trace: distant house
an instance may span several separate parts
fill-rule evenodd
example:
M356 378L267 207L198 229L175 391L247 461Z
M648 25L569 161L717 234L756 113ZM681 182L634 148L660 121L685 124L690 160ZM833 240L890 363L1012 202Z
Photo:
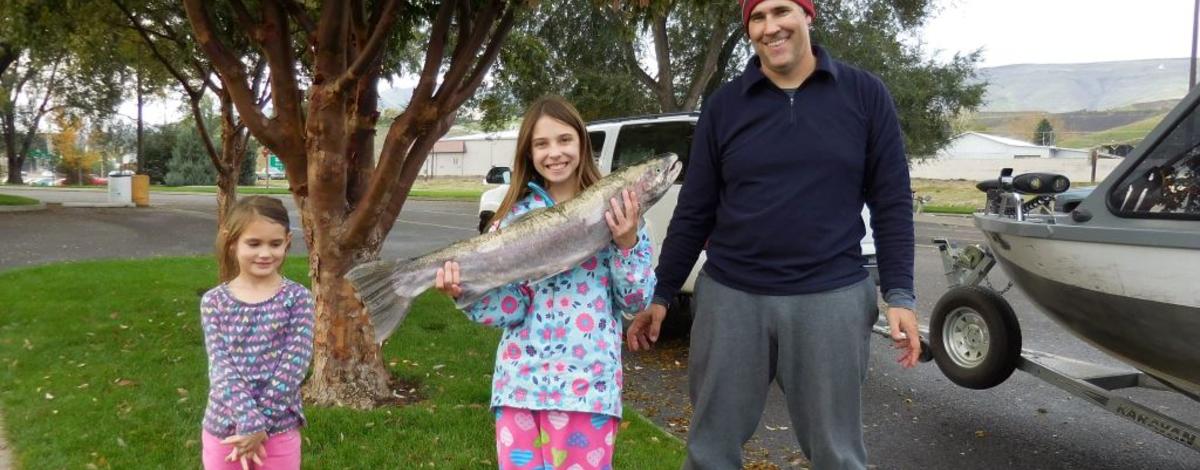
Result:
M511 130L494 133L483 133L444 138L435 143L422 169L422 176L431 177L483 177L491 167L500 166L511 167L516 148L517 130Z
M1090 182L1093 169L1089 150L1037 145L1019 140L976 132L966 132L956 136L934 156L914 163L910 172L914 178L983 180L997 177L1003 168L1013 168L1016 173L1035 172L1047 172L1063 174L1075 182ZM1099 181L1115 168L1120 160L1108 154L1102 154L1096 163L1095 176Z

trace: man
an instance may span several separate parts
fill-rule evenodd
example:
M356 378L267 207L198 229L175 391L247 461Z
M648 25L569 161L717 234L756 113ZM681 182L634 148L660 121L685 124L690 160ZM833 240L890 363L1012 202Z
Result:
M875 288L864 268L859 242L866 232L859 215L865 202L871 211L887 317L901 366L914 367L920 352L913 292L914 238L908 169L894 104L884 85L877 77L832 59L826 51L810 43L809 30L815 11L811 0L741 0L744 24L755 53L741 76L724 85L707 100L697 126L686 179L659 260L654 305L632 321L626 337L632 350L647 348L657 339L659 324L705 245L708 260L696 285L689 365L690 398L694 408L684 469L741 469L741 448L757 427L772 380L783 389L796 437L816 469L864 469L867 461L861 426L861 388L867 373L870 328L878 317Z

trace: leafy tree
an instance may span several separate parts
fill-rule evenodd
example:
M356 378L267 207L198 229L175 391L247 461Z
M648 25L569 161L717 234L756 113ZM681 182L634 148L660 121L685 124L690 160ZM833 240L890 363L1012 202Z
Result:
M190 125L186 119L175 136L175 140L171 148L171 158L167 164L168 171L163 179L167 186L214 185L217 180L216 170L211 163L205 148L205 143L194 125Z
M81 141L82 119L76 116L60 112L55 119L60 131L52 137L51 141L59 158L56 170L65 176L66 184L71 185L86 184L88 176L99 161L101 154L89 146L86 140Z
M195 40L186 30L187 19L176 2L167 0L110 0L115 14L136 34L140 47L144 47L154 62L151 67L169 76L187 97L198 138L216 177L218 226L222 226L226 215L237 198L237 184L253 184L253 161L245 165L246 157L250 151L250 135L239 113L235 113L229 89L219 80L214 80L215 71L211 63L203 57ZM237 61L250 64L250 92L253 96L253 106L259 110L266 104L269 87L265 85L266 64L260 55L243 39L228 44L228 51ZM206 119L202 101L211 93L219 102L220 120ZM194 160L176 161L182 172L186 167L187 180L203 180L208 173L193 169ZM219 265L219 278L226 279L233 275L236 267L230 265L222 258ZM217 21L225 28L231 23L230 14L222 15L218 9ZM185 173L177 172L174 181L180 181Z
M702 96L713 91L725 73L727 63L745 60L747 48L737 49L743 36L737 2L711 2L700 0L658 0L618 3L593 0L570 0L563 2L540 2L537 9L524 16L503 50L493 81L474 104L484 112L483 123L491 129L502 127L529 102L547 93L559 94L573 101L586 120L637 114L695 110ZM648 72L641 63L651 57L657 66Z
M751 53L736 2L710 2L698 0L656 0L623 3L614 9L609 2L593 0L570 0L543 3L523 19L504 49L494 78L475 104L484 112L483 122L491 128L503 127L525 104L546 93L556 93L574 101L587 119L698 109L700 100L725 82L741 73ZM901 37L920 28L933 11L932 0L833 0L817 2L818 13L812 29L813 39L837 58L879 75L893 92L910 156L932 155L952 137L958 114L979 107L986 84L973 80L980 53L957 55L944 64L923 58L922 45L901 41ZM644 63L657 64L649 71Z
M168 171L168 163L172 156L172 150L181 126L178 122L150 128L145 134L144 139L142 173L149 176L151 184L165 184L165 177Z
M281 159L303 224L316 307L314 369L303 393L315 403L365 407L390 399L389 374L383 366L368 318L344 274L358 263L378 259L381 244L392 227L433 144L448 130L459 107L476 91L491 66L524 0L477 0L434 2L399 0L357 0L346 2L303 2L292 0L264 0L259 2L183 0L195 40L229 94L231 105L254 137ZM388 125L382 148L376 153L373 141L378 115L378 80L403 66L418 72L420 78L406 109ZM269 75L270 108L259 106L252 82L254 63L246 63L235 51L241 41L261 52Z
M71 109L73 113L94 117L110 113L120 99L120 86L126 70L116 48L95 46L115 43L115 33L107 26L93 21L96 2L71 2L67 0L10 0L0 3L0 133L3 137L4 151L10 167L22 167L44 117L54 112ZM8 183L21 184L20 172L10 172Z
M1038 123L1033 134L1033 143L1044 146L1051 146L1055 144L1056 138L1054 129L1051 123L1047 118L1043 118Z

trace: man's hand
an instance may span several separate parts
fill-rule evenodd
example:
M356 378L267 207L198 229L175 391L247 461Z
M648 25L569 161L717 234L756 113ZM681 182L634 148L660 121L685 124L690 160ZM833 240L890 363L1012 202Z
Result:
M908 368L914 367L918 362L921 352L921 347L915 312L911 309L896 307L889 307L886 311L886 315L894 348L902 350L897 362L903 367Z
M626 334L628 348L632 351L649 350L658 338L662 322L667 313L666 307L659 304L652 304L648 309L638 313L631 323Z

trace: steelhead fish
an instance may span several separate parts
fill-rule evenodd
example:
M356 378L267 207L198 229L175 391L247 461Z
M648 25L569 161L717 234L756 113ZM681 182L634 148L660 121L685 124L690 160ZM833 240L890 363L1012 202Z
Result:
M676 154L665 154L611 173L569 200L548 208L533 210L501 229L452 244L442 249L413 259L371 262L354 267L346 276L355 287L371 318L377 342L382 343L404 319L414 298L434 285L437 270L447 261L457 261L461 267L460 285L463 291L455 303L460 309L470 305L492 289L520 281L538 281L568 270L581 263L612 242L612 234L604 215L610 208L610 198L619 200L622 189L634 190L640 204L639 218L666 193L680 172L682 167Z

